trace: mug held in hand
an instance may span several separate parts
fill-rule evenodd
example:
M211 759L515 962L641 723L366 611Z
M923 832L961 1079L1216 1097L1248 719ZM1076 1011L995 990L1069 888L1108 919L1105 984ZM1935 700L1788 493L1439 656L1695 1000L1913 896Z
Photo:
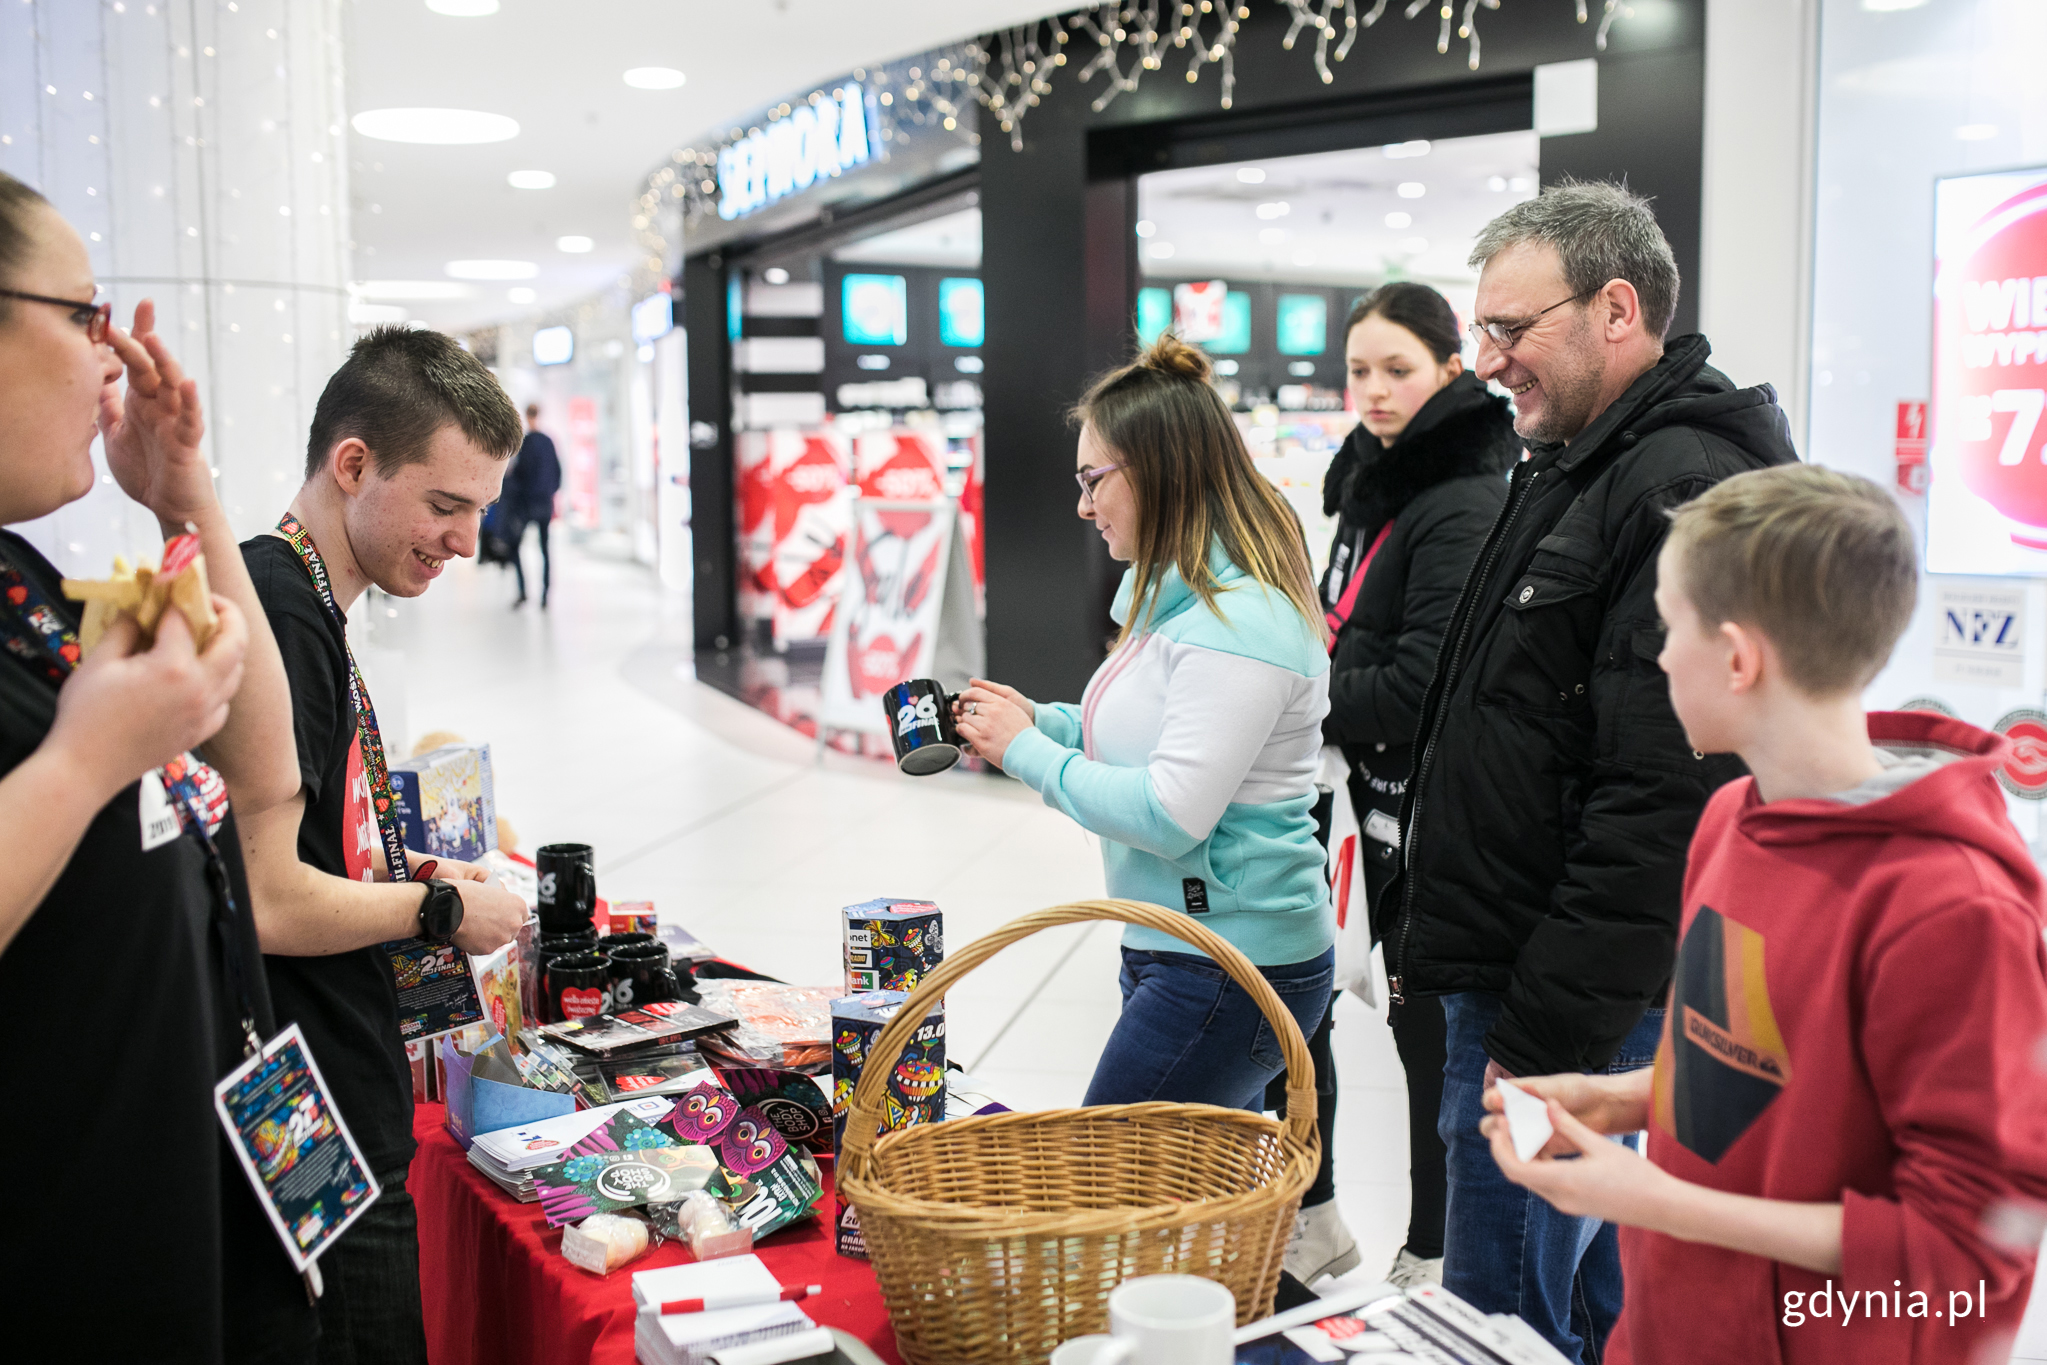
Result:
M962 755L962 742L953 722L953 706L957 698L932 679L911 679L889 689L882 695L883 706L890 725L890 735L899 769L908 775L921 776L939 773L955 765Z

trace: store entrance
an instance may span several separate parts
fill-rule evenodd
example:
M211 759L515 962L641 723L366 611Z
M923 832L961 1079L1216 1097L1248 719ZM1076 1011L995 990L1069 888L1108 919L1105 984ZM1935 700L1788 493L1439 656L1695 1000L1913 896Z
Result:
M845 583L857 500L956 503L979 597L981 550L983 316L980 211L971 190L839 234L812 234L798 247L767 247L731 260L729 280L733 370L733 434L739 640L735 648L698 661L699 677L807 733L816 733L825 654ZM871 737L843 733L833 738L840 747L875 747Z
M1219 390L1230 404L1259 469L1282 490L1302 520L1318 575L1327 557L1335 521L1322 513L1322 481L1330 460L1357 420L1346 399L1343 323L1356 302L1382 282L1412 280L1433 286L1468 322L1477 278L1465 263L1478 233L1492 217L1538 192L1538 139L1532 131L1516 131L1158 171L1138 177L1139 249L1138 335L1145 343L1169 326L1213 356Z

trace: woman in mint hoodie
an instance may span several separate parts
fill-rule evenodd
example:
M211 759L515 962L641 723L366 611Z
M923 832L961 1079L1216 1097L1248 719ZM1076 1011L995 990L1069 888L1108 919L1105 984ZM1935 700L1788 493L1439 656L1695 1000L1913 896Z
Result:
M1229 411L1210 383L1207 357L1167 333L1132 364L1101 379L1077 406L1079 516L1095 523L1112 557L1129 565L1112 611L1122 633L1079 704L1035 703L1011 688L981 679L960 695L959 728L975 749L1102 839L1108 894L1182 910L1228 940L1261 969L1304 1033L1313 1033L1332 997L1333 924L1312 808L1328 682L1327 632L1298 523L1276 490L1255 469ZM1284 1066L1277 1040L1248 995L1210 960L1174 937L1131 926L1123 936L1122 1013L1089 1086L1087 1104L1165 1100L1262 1109L1265 1084Z

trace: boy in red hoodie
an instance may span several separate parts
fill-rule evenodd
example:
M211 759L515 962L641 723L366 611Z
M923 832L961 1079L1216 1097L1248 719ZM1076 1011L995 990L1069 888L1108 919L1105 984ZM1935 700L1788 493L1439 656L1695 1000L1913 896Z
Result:
M1562 1075L1509 1082L1544 1098L1556 1134L1530 1162L1517 1159L1497 1093L1483 1125L1503 1172L1565 1212L1621 1223L1625 1300L1606 1362L1717 1364L2003 1361L2028 1296L2047 1198L2047 941L2041 882L1993 775L2007 749L2000 737L1934 714L1863 714L1859 692L1883 665L1914 609L1913 533L1883 488L1850 476L1797 464L1734 476L1679 510L1659 562L1656 601L1667 631L1661 658L1675 711L1698 751L1739 753L1753 775L1725 786L1708 803L1691 846L1668 1018L1653 1069L1614 1076ZM1648 1160L1606 1137L1648 1129Z

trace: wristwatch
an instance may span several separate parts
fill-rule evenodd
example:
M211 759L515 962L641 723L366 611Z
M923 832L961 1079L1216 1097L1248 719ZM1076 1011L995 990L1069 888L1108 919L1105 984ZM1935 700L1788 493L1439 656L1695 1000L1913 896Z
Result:
M463 921L465 907L459 891L451 882L437 878L425 881L426 895L419 912L420 937L439 942L448 942L459 929Z

